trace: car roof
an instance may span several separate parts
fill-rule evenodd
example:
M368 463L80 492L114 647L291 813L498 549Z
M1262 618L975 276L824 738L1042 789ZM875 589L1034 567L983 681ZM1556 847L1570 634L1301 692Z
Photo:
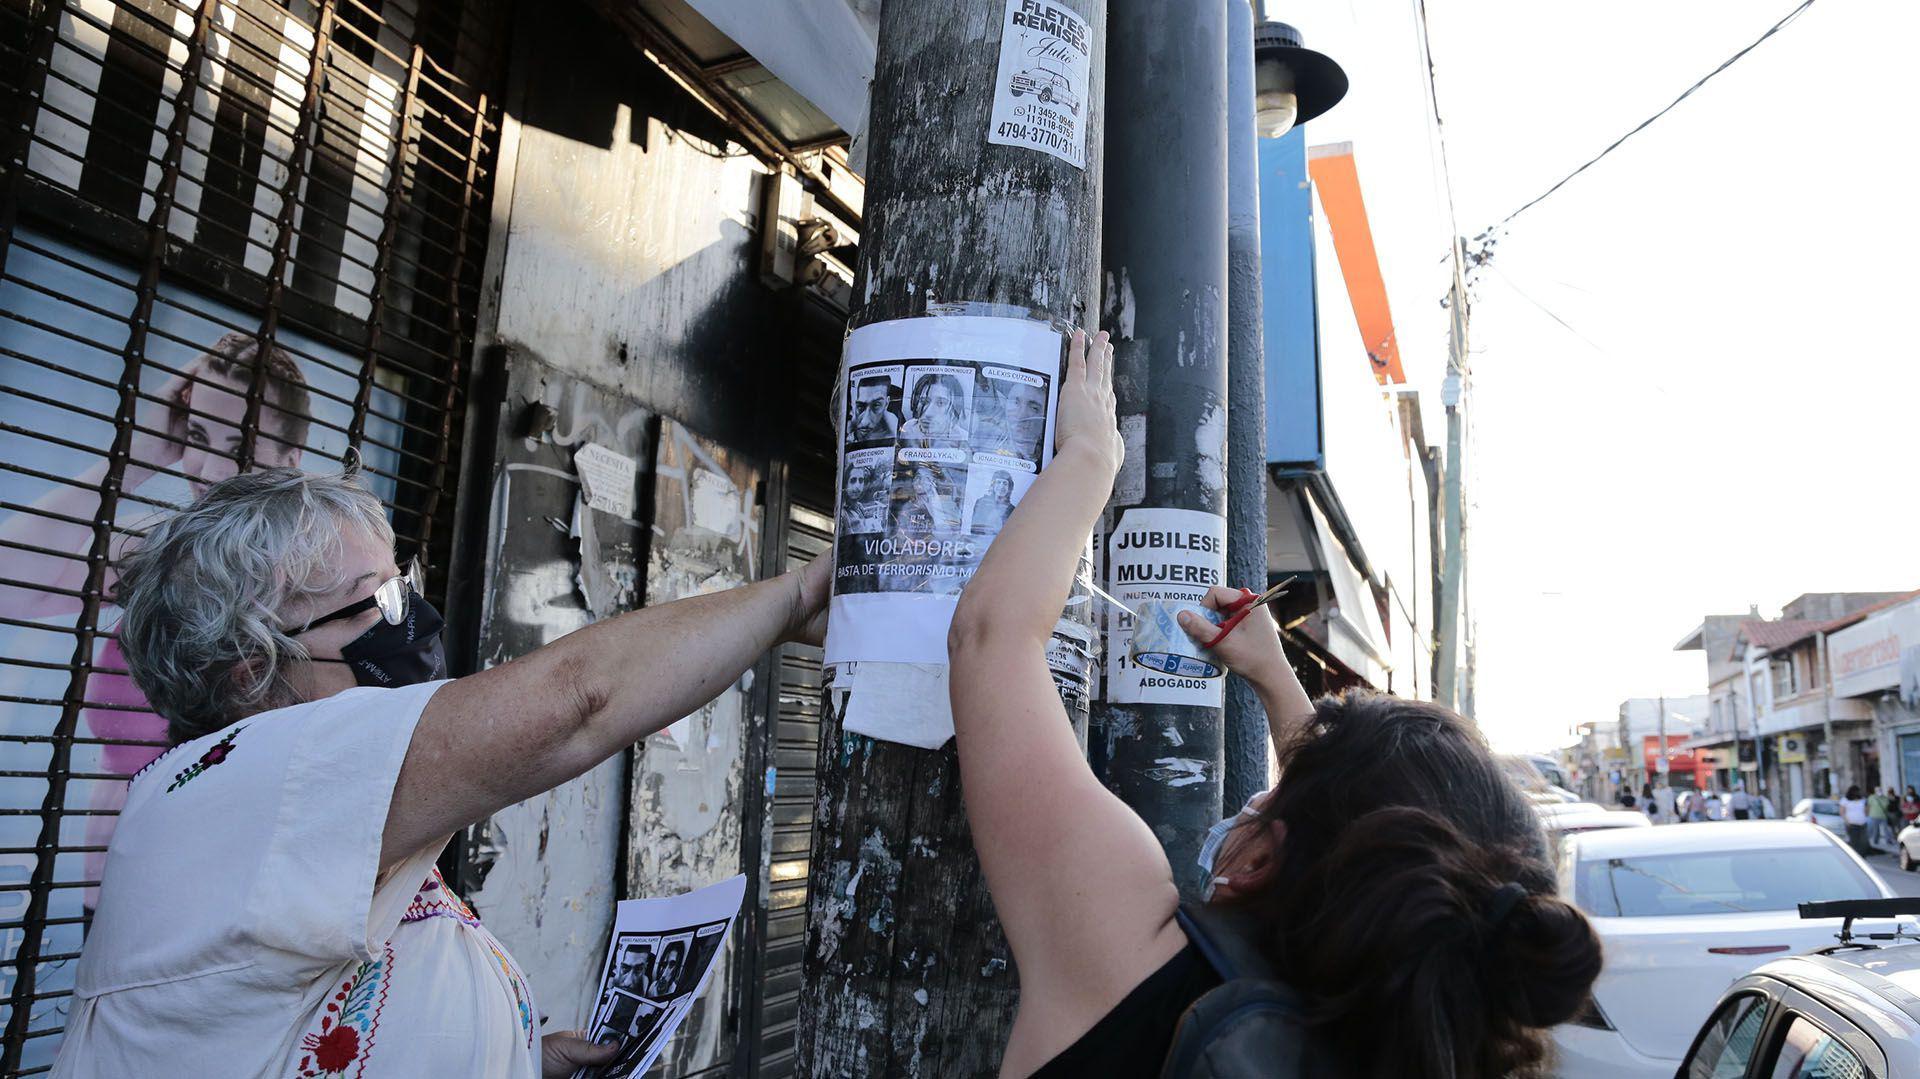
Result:
M1865 990L1920 1023L1920 943L1910 941L1875 947L1837 947L1832 950L1777 960L1755 970L1756 974L1782 978L1848 1012L1843 999L1849 991Z
M1547 828L1562 831L1573 828L1609 827L1632 828L1651 826L1651 822L1642 814L1632 811L1617 812L1601 811L1557 814L1547 818L1545 822Z
M1772 849L1787 847L1822 847L1831 843L1830 833L1808 822L1772 821L1718 821L1682 823L1652 828L1621 828L1582 833L1569 837L1568 842L1575 843L1581 859L1652 856L1713 850Z

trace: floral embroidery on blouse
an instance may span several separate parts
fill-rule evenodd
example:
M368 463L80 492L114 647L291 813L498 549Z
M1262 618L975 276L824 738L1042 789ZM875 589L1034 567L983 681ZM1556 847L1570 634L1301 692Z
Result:
M469 906L446 886L439 869L435 867L402 916L403 924L439 917L452 919L477 932L505 976L513 993L518 1014L528 1046L533 1046L533 1017L530 997L521 972Z
M246 728L242 725L234 728L213 745L207 749L197 761L179 772L172 783L166 789L167 793L175 790L197 777L209 768L224 762L230 753L238 734Z
M350 1067L356 1076L363 1073L373 1045L387 993L392 954L390 943L380 958L360 963L328 1000L320 1016L317 1029L306 1033L300 1041L301 1055L295 1075L302 1079L347 1075Z

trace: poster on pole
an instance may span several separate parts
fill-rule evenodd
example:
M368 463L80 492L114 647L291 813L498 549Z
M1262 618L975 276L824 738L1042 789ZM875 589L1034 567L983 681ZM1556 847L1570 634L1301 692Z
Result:
M1225 518L1204 511L1163 508L1126 509L1107 538L1105 564L1108 590L1129 608L1139 610L1144 601L1199 604L1210 587L1223 582L1225 566ZM1154 703L1223 707L1225 678L1149 668L1133 658L1134 619L1128 611L1116 610L1109 617L1107 700L1116 703Z
M1084 170L1092 35L1087 21L1063 6L1035 0L1006 0L994 96L989 123L988 143L1036 149Z
M1053 325L1033 319L983 315L945 315L887 321L851 331L843 355L843 396L835 568L825 660L831 666L864 662L945 665L947 631L958 596L990 544L1050 458L1064 337Z
M668 898L620 901L587 1035L591 1040L614 1039L621 1048L610 1063L578 1070L574 1079L627 1079L645 1074L706 988L717 956L721 953L745 895L745 876L737 875L696 891Z

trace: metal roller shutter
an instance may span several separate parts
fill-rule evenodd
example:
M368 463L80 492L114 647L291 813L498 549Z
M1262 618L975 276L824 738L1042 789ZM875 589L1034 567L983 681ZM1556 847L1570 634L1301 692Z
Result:
M336 470L351 453L392 513L402 544L425 552L434 599L443 593L463 392L486 239L504 0L204 0L25 0L0 12L7 126L0 189L0 942L0 984L6 1011L0 1075L45 1072L59 1044L98 869L128 777L165 747L164 728L127 677L114 635L113 560L156 519L225 474L270 464Z

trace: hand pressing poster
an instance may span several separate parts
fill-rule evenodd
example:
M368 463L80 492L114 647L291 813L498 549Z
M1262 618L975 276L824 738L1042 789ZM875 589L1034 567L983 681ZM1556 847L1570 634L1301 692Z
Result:
M621 1046L611 1063L579 1070L574 1079L625 1079L641 1075L650 1067L700 995L740 909L745 892L743 874L690 893L663 899L621 901L618 905L614 929L587 1034L594 1042L611 1035Z
M859 662L945 664L946 633L956 599L992 541L1050 457L1065 336L1049 323L1023 318L976 315L944 315L888 321L855 329L846 340L836 566L825 661L831 665Z

